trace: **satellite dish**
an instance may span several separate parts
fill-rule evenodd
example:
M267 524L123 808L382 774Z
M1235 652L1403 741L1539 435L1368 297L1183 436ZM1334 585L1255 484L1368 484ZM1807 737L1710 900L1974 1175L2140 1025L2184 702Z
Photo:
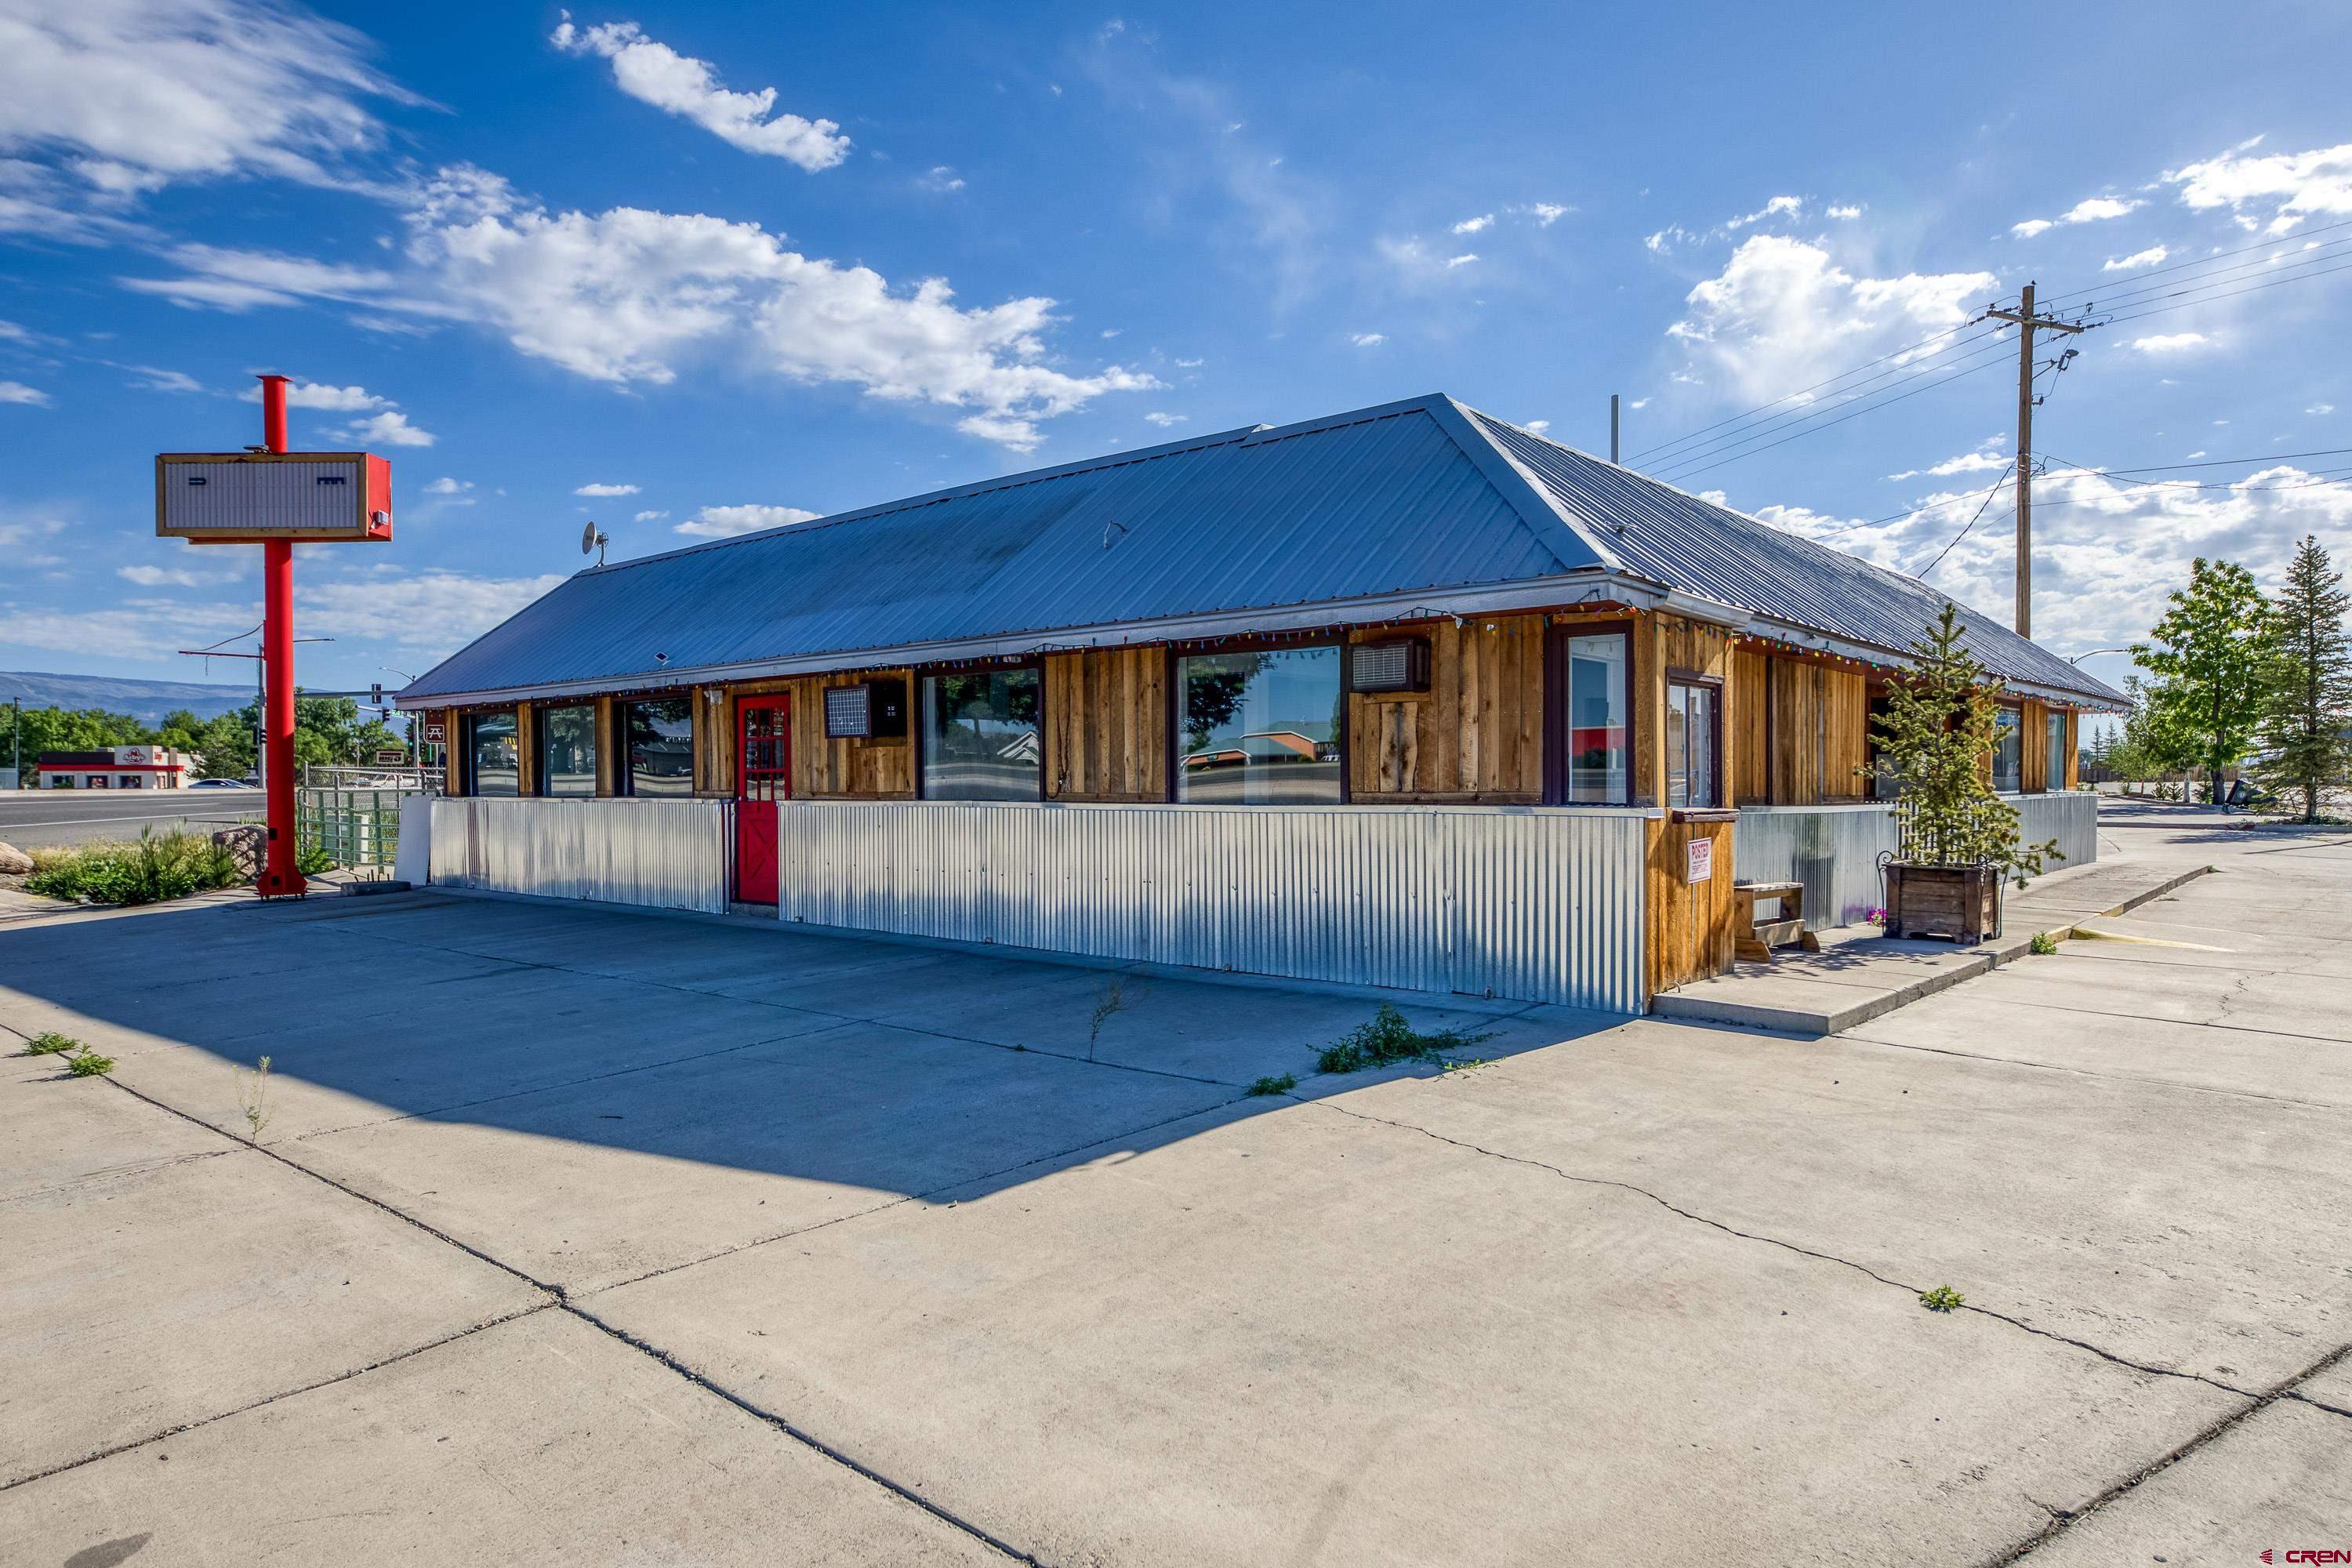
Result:
M604 548L608 542L608 536L599 531L593 520L585 524L581 541L581 552L585 554L593 551L598 554L597 565L604 564Z

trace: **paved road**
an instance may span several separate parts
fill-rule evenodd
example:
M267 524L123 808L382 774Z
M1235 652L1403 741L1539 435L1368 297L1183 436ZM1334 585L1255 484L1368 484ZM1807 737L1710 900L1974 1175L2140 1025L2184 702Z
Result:
M1360 999L1129 976L1111 1012L1102 973L714 921L437 894L68 915L0 929L0 1030L67 1030L118 1058L113 1079L68 1079L42 1058L0 1058L0 1562L977 1562L1122 1563L2252 1563L2263 1550L2342 1546L2352 1510L2352 836L2252 838L2195 816L2136 812L2103 830L2110 855L2224 868L2085 939L1821 1041L1537 1009L1500 1017L1417 1008L1416 1020L1494 1029L1475 1069L1315 1076L1311 1050L1365 1016ZM230 1068L268 1055L276 1079L257 1148ZM1956 1312L1923 1310L1917 1292L1946 1284L1967 1298ZM1297 1072L1294 1093L1251 1096L1254 1078Z
M142 827L151 826L159 834L177 826L206 831L240 821L260 821L264 815L265 794L258 790L183 790L168 791L0 791L0 840L23 847L69 846L110 839L135 839Z

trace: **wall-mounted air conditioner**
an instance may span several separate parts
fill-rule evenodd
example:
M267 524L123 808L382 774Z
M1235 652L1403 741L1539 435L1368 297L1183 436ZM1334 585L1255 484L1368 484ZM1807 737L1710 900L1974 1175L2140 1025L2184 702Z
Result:
M902 738L907 732L906 693L905 681L887 678L848 686L828 688L824 694L826 738L883 739Z
M1426 638L1414 637L1354 644L1349 647L1349 686L1356 692L1372 694L1428 691L1431 677L1430 646Z

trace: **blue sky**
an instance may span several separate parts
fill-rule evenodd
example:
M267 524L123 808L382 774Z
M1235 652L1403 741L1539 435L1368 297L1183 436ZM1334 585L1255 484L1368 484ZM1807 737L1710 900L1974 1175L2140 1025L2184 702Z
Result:
M1979 7L1961 26L1906 6L1815 20L1774 7L1240 8L962 7L280 7L237 0L0 0L0 667L189 679L202 672L170 650L232 636L258 619L257 552L153 539L151 454L257 440L254 371L298 376L297 447L366 446L394 459L396 542L302 549L297 570L305 684L350 687L426 666L575 568L583 518L607 529L616 558L1045 463L1437 391L1603 452L1608 395L1623 394L1634 465L1891 564L1921 569L1968 521L2010 458L2015 357L1962 323L2030 279L2071 305L2138 297L2079 347L2037 417L2037 448L2063 460L2037 489L2036 634L2069 655L2140 636L2193 554L2227 554L2272 577L2303 531L2352 547L2352 455L2252 460L2352 447L2352 121L2340 87L2352 16L2326 5L2078 7ZM1930 580L2005 620L2012 559L2006 486ZM1651 449L1771 402L1735 443ZM1924 339L1925 347L1798 403L1772 401Z

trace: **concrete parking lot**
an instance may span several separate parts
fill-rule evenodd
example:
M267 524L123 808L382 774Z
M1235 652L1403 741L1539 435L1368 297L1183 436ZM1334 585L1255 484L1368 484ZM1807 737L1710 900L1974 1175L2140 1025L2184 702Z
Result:
M1174 980L710 921L440 894L58 916L0 927L0 1030L68 1032L118 1059L111 1079L67 1079L46 1057L0 1062L0 1562L45 1564L453 1562L1616 1563L2253 1563L2262 1550L2352 1544L2352 834L2248 836L2199 812L2122 809L2105 826L2106 856L2221 868L2084 939L1819 1041L1539 1009L1416 1005L1415 1022L1487 1032L1472 1068L1316 1076L1312 1053L1370 1015L1369 998L1275 986ZM268 1124L249 1141L235 1073L268 1055L275 1080ZM1956 1312L1924 1310L1917 1292L1947 1284L1967 1298Z

